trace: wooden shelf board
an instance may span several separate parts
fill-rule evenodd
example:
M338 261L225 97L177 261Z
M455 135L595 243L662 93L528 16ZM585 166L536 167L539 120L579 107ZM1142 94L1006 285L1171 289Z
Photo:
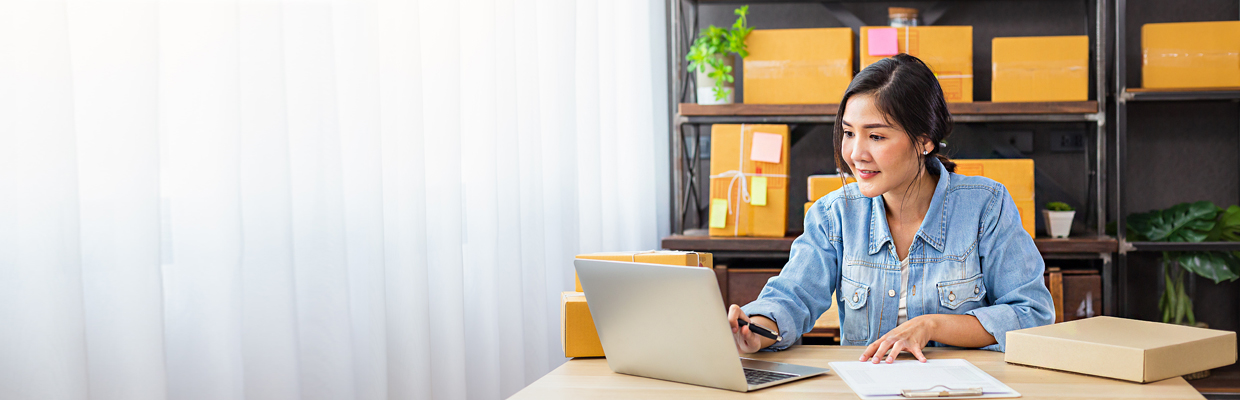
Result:
M803 334L803 337L818 338L836 338L840 336L840 332L839 328L830 328L814 327L810 332Z
M679 103L678 113L683 116L809 116L836 115L839 104L745 104L701 105L694 103ZM1080 101L1078 102L988 102L948 103L949 111L954 115L1009 115L1032 114L1092 114L1098 112L1097 101Z
M690 236L673 235L662 239L662 247L671 250L698 251L708 252L717 251L772 252L788 252L796 236L790 236L775 238ZM1108 253L1117 251L1118 247L1117 242L1114 238L1106 237L1075 237L1064 239L1036 238L1035 243L1041 253Z
M1178 92L1201 92L1224 91L1240 91L1240 87L1206 87L1202 88L1127 88L1126 91L1133 93L1155 93Z

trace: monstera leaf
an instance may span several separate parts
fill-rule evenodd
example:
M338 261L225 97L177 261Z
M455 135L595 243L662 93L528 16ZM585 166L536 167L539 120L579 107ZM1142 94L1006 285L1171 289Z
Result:
M1130 236L1144 241L1167 242L1201 242L1207 238L1211 230L1215 228L1215 220L1219 211L1218 207L1206 200L1193 203L1181 203L1164 210L1156 210L1145 213L1129 215L1127 222Z
M1176 259L1183 268L1196 274L1212 280L1217 284L1225 280L1232 281L1240 278L1240 259L1236 258L1234 254L1226 252L1185 252L1179 254Z
M1215 225L1208 235L1207 241L1240 241L1240 206L1236 205L1232 205L1224 211L1219 217Z

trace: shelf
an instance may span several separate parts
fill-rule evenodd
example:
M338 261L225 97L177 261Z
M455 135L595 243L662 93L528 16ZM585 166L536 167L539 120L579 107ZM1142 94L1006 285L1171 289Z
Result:
M828 123L834 122L839 106L835 104L743 104L701 105L694 103L679 103L678 114L690 123ZM947 103L954 120L961 122L1086 121L1097 120L1098 107L1096 101L1075 102L1049 102L1001 103L987 102Z
M1240 99L1240 87L1223 87L1219 88L1184 88L1162 89L1132 88L1125 89L1122 97L1128 101L1184 101L1207 100L1235 100Z
M815 327L811 331L804 334L801 336L808 338L838 338L840 335L839 328L830 328Z
M1128 251L1240 251L1240 242L1199 242L1195 243L1173 242L1128 242L1129 247Z
M734 256L741 256L745 254L756 255L760 253L777 253L764 256L768 258L779 258L786 257L796 236L778 238L726 237L672 235L662 240L662 247L670 250L718 252ZM1035 238L1035 244L1042 254L1101 253L1116 252L1118 248L1117 241L1110 237L1074 237L1065 239ZM1239 250L1240 243L1234 243Z

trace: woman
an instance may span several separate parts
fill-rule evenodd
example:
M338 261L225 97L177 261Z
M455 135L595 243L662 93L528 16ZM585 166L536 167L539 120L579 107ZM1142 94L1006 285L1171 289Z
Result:
M850 172L858 180L814 202L805 219L805 231L792 245L789 261L778 276L769 280L757 300L742 307L730 305L729 316L739 353L751 353L761 349L782 350L812 328L816 318L829 308L832 292L837 294L843 345L868 345L860 360L892 362L904 350L923 362L922 348L930 344L1004 351L1006 331L1053 323L1053 302L1043 282L1044 263L1031 237L1023 230L1017 208L1005 188L991 179L953 174L955 164L939 153L940 144L950 133L953 125L939 83L928 67L917 58L902 54L869 65L855 77L842 98L834 130L835 158L838 169ZM781 333L780 342L754 334L748 326L738 327L738 319Z

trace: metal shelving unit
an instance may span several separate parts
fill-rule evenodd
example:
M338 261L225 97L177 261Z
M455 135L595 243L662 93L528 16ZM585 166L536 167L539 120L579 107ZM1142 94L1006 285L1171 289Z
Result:
M698 186L701 172L702 125L721 123L766 123L789 124L793 143L804 136L808 125L834 123L838 104L787 105L734 104L718 106L702 106L689 101L689 76L683 56L699 29L697 22L698 0L673 0L670 8L671 48L671 102L679 105L672 111L673 219L673 236L664 239L664 247L706 251L706 242L684 240L683 232L701 226L685 226L691 212L698 224L702 223L702 194L709 190ZM1107 213L1107 109L1107 57L1110 53L1107 41L1109 0L1093 0L1095 14L1091 53L1094 60L1096 99L1084 102L1029 103L948 103L955 121L965 123L1010 122L1093 122L1095 130L1092 198L1095 236L1076 238L1074 251L1042 250L1045 258L1089 258L1101 260L1104 298L1104 315L1115 315L1115 274L1112 256L1117 248L1115 239L1104 236ZM790 242L792 238L753 239L746 240L769 243L755 245L765 250L737 249L725 250L729 256L751 258L778 258L787 256L787 249L771 250L782 241ZM845 1L811 1L822 4L840 21L857 32L863 22L838 4ZM943 1L934 4L924 13L927 26L946 12L954 2ZM725 0L710 3L741 3ZM692 145L686 145L686 138L692 138ZM740 241L747 247L754 243Z
M1117 226L1116 235L1119 242L1117 264L1120 286L1117 295L1121 298L1127 298L1128 254L1134 252L1181 251L1240 251L1240 243L1234 242L1196 243L1133 242L1127 241L1126 230L1126 216L1129 211L1123 192L1124 175L1123 169L1127 162L1127 147L1128 103L1135 102L1199 101L1240 101L1240 87L1209 88L1159 89L1127 88L1126 44L1128 36L1126 31L1127 9L1127 0L1116 0L1115 7L1116 31L1115 61L1116 92L1116 135L1115 180L1117 200L1115 214ZM1126 316L1130 314L1126 306L1119 310L1119 316Z

